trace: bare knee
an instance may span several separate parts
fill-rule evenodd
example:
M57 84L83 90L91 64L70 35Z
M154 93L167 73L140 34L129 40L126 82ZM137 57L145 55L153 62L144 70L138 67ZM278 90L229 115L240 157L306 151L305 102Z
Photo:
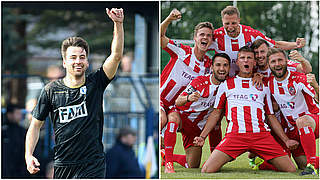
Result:
M286 172L296 172L296 168L294 166L290 166L287 170Z
M298 128L298 129L309 126L310 127L313 129L315 128L315 123L313 119L308 115L303 115L305 116L302 116L298 118L297 117L296 124Z
M168 117L168 121L170 122L174 122L178 124L180 124L180 117L178 113L177 112L173 112L169 114Z

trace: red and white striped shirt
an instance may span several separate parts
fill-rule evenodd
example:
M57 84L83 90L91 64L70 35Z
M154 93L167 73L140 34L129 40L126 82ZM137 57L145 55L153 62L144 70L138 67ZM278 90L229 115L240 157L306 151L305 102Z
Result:
M315 94L314 88L306 81L306 75L302 73L296 72L288 71L288 76L282 81L278 81L272 76L269 81L269 85L270 91L274 99L277 103L279 105L280 109L287 121L291 123L291 125L295 125L295 122L297 118L302 116L306 114L315 114L319 113L319 105L315 102L314 98Z
M212 76L214 75L210 74L212 75L200 76L199 76L190 82L190 83L187 87L182 93L182 95L186 95L191 94L194 92L198 92L200 95L200 99L199 97L198 101L192 102L187 102L185 105L181 106L177 106L177 107L180 111L180 113L186 115L190 121L194 124L195 124L202 130L206 122L209 115L212 111L213 110L213 106L219 85L215 85L212 81Z
M240 32L238 36L234 38L230 37L222 26L214 31L214 40L212 44L209 48L209 50L215 50L216 53L224 53L228 54L231 60L230 67L229 76L232 77L238 74L239 70L238 66L235 64L237 57L238 52L240 48L246 45L251 45L255 40L259 39L263 39L267 41L270 45L272 47L274 46L275 42L275 41L267 37L259 31L254 29L249 26L247 26L239 24L240 28Z
M198 76L207 74L211 73L210 68L212 64L212 60L207 56L205 55L202 60L198 60L194 54L194 48L181 44L176 44L174 41L170 40L167 47L163 49L170 54L171 58L169 62L164 69L161 74L160 82L160 98L164 106L168 107L174 104L176 99L179 95L185 88L191 80Z
M261 89L257 89L256 87L252 85L252 78L244 78L237 76L229 79L220 84L216 97L214 108L222 109L226 109L226 118L228 122L226 133L246 133L251 132L256 133L270 131L270 129L265 122L265 114L273 114L272 104L268 87L264 85Z

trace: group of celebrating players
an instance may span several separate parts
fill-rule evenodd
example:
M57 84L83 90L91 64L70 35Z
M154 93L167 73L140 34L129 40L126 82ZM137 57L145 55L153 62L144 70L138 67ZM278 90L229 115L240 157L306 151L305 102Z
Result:
M300 175L311 174L317 174L319 167L319 156L316 156L316 140L319 136L319 87L312 70L311 64L296 49L289 53L290 61L283 50L303 48L305 44L304 38L297 38L296 42L274 41L253 28L240 24L240 12L235 6L228 6L220 12L223 26L215 30L210 22L201 22L194 29L194 47L187 46L176 42L166 37L166 30L170 23L181 18L181 14L177 9L172 10L169 16L160 24L160 42L163 49L170 54L171 59L161 73L160 94L160 108L161 130L164 137L162 142L161 151L165 173L175 173L173 162L177 162L187 168L200 168L202 149L206 138L209 134L209 143L211 154L202 167L202 172L210 173L219 171L224 164L235 159L245 152L249 152L249 164L253 169L295 172L296 168L291 159L291 155L299 168L303 170ZM176 134L178 130L182 133L185 155L173 154L176 141ZM220 124L224 116L228 124L223 140ZM205 53L213 49L215 53L211 60Z

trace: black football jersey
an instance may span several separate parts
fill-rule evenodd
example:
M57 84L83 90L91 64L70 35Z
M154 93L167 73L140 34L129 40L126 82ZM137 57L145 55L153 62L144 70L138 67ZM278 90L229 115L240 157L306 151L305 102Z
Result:
M54 81L46 85L42 90L37 104L32 113L34 118L43 121L49 115L53 124L54 132L55 135L54 160L56 166L62 165L61 166L74 164L78 164L104 158L103 146L102 142L103 122L104 122L102 104L104 90L111 81L107 78L101 66L97 71L86 76L85 84L77 88L70 88L65 85L62 79Z

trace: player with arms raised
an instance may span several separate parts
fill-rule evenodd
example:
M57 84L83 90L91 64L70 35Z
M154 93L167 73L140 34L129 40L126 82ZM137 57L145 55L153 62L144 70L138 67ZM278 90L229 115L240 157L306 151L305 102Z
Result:
M267 37L259 31L254 29L249 26L247 26L240 24L240 13L237 7L232 6L228 6L221 11L221 15L223 27L218 28L214 32L214 41L208 50L214 50L218 53L224 53L228 54L231 59L230 70L229 76L232 77L238 73L239 69L236 64L237 55L240 48L246 45L249 46L257 39L263 39L267 41L272 48L274 46L286 50L301 48L305 45L305 38L297 38L295 42L275 41Z
M54 81L46 85L42 90L36 106L33 112L33 118L28 130L26 137L26 148L25 157L28 171L32 174L37 173L40 169L40 164L33 153L39 137L40 129L44 123L45 118L49 115L53 124L55 137L54 158L54 178L105 178L105 156L103 151L102 138L102 134L104 118L103 114L102 103L104 90L114 77L123 54L124 36L123 24L124 16L122 9L111 8L105 10L114 24L114 35L111 47L111 54L103 63L102 67L95 72L91 73L86 76L85 73L89 65L88 61L89 47L86 41L79 37L71 37L66 39L62 42L61 51L63 59L63 66L66 70L66 76L62 79Z

